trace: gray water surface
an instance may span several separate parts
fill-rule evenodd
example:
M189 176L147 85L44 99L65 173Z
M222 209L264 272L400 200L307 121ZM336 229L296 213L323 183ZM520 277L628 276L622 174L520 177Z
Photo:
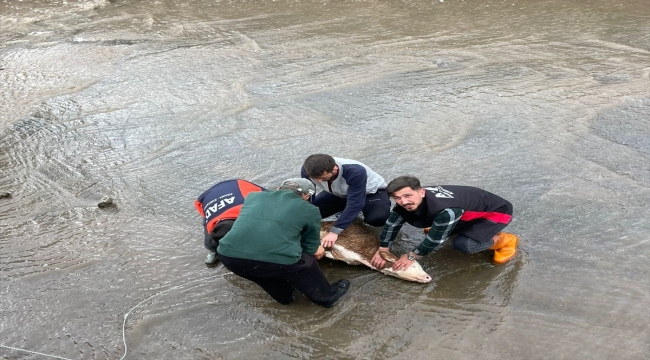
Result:
M0 359L44 359L46 354L69 359L121 359L172 359L650 359L650 220L650 3L646 0L418 1L6 1L0 2L0 191L12 194L0 201ZM426 184L478 185L513 202L516 217L508 228L521 237L520 254L504 267L490 264L490 251L467 256L446 245L420 262L434 279L430 284L409 283L365 268L327 260L319 262L329 280L350 279L352 290L332 309L319 308L300 295L290 307L277 304L257 286L221 268L205 268L200 219L192 201L214 182L242 177L271 189L297 174L306 155L323 152L364 162L389 181L398 175L415 174ZM392 251L400 254L419 244L422 234L407 225ZM96 205L104 195L114 197L116 207L101 209Z

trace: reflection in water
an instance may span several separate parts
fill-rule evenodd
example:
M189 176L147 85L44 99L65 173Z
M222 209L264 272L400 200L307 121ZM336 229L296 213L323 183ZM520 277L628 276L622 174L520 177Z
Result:
M125 353L121 325L126 324L127 358L162 359L275 358L351 359L648 358L648 224L644 217L650 200L649 57L650 11L645 0L623 2L533 1L419 1L385 2L277 1L260 2L222 1L61 1L0 1L0 192L12 195L0 198L0 268L3 345L74 359L118 359ZM516 209L512 229L523 240L517 260L504 266L492 266L488 252L468 255L454 251L449 243L420 262L434 280L428 284L407 283L364 268L326 260L320 262L328 279L350 278L353 287L339 305L323 310L300 296L292 306L278 305L251 283L203 265L201 225L191 205L202 190L219 180L244 178L270 188L297 172L304 157L317 151L363 161L388 180L403 174L417 175L423 182L479 186L509 199ZM394 251L400 254L419 243L421 232L408 228ZM32 358L27 353L1 348L0 358ZM117 206L103 209L96 206L105 195L113 198Z

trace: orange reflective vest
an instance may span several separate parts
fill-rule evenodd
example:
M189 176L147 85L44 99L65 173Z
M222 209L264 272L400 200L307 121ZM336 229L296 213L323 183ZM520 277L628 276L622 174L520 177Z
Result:
M249 193L267 190L246 180L236 179L221 182L213 186L198 197L194 204L197 211L204 219L204 226L209 234L219 221L228 219L233 220L239 216L240 211L245 199Z

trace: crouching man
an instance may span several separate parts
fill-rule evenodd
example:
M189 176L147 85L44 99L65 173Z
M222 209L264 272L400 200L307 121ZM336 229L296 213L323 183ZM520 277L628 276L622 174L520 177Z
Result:
M340 216L321 241L322 245L326 248L332 247L340 234L350 225L360 212L364 215L364 222L371 226L379 227L384 225L389 216L391 203L385 188L386 184L384 179L363 163L353 160L341 158L335 158L326 154L312 154L305 160L301 169L301 177L310 179L316 182L318 193L311 202L319 208L322 219L341 212Z
M219 259L216 252L220 239L231 229L232 225L239 215L241 208L246 197L253 192L265 191L265 189L255 184L245 180L239 179L235 179L220 182L208 189L196 199L194 204L197 211L201 216L203 220L204 238L204 246L209 251L204 261L206 267L213 267L217 265Z
M307 179L296 178L286 180L277 191L254 192L248 195L237 219L230 230L220 241L217 251L223 265L237 275L255 282L274 299L281 304L290 304L294 299L294 288L306 295L311 301L325 307L330 307L349 290L350 284L348 280L342 280L330 285L316 261L324 255L324 248L320 246L320 214L318 208L309 203L309 199L315 192L315 185Z
M402 256L392 267L395 271L408 268L414 261L435 250L452 234L457 234L453 243L454 248L465 253L474 253L486 250L494 250L493 263L504 264L515 256L518 243L517 235L501 232L511 221L513 208L510 202L494 194L475 187L446 185L422 188L418 179L411 176L401 176L390 182L386 189L396 203L384 228L380 237L380 248L370 261L374 267L381 268L385 263L378 251L388 251L389 247L404 223L408 223L415 227L424 228L427 234L423 241L413 250Z

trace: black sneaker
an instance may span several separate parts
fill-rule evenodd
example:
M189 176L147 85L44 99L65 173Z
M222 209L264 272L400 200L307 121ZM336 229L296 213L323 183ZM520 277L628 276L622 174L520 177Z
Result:
M218 254L214 251L210 251L206 257L204 261L205 265L208 267L215 267L218 263L219 259Z
M332 287L335 292L335 294L329 302L322 305L324 307L328 308L332 306L348 291L350 287L350 283L348 280L342 279L333 284L332 283Z

